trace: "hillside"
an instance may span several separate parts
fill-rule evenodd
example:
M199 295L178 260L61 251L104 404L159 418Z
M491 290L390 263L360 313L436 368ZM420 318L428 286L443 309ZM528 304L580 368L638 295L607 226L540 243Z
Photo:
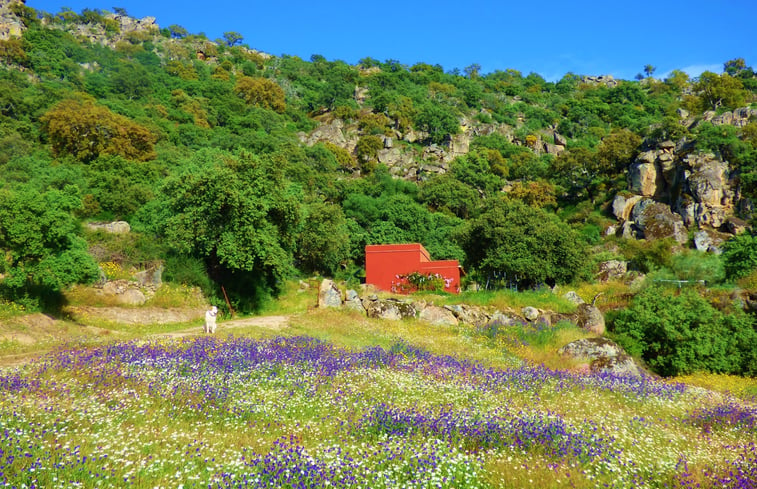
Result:
M356 286L362 278L366 244L421 242L435 259L460 259L466 270L466 286L530 289L594 283L611 277L619 289L601 296L599 307L608 314L610 332L635 354L652 363L665 349L651 347L650 325L631 320L629 313L696 308L701 314L672 319L670 325L687 324L695 344L726 336L732 340L689 356L674 366L659 360L658 372L672 375L700 369L750 375L757 295L757 243L752 226L757 171L757 76L743 59L725 60L723 73L706 72L694 80L678 71L663 79L616 80L609 76L568 74L556 83L512 69L483 74L473 65L461 73L422 63L406 66L396 61L365 58L354 66L316 56L307 61L291 56L273 56L249 48L233 33L215 42L180 28L99 10L38 12L19 1L0 1L0 138L1 154L0 245L6 258L0 265L4 315L22 309L60 315L72 285L112 282L158 273L165 283L200 287L206 300L246 313L257 311L291 279L322 274ZM707 284L681 295L673 288L634 297L644 276L649 284ZM153 292L122 286L138 302ZM675 342L677 325L662 342Z
M742 59L724 60L723 71L691 79L682 72L623 81L599 74L567 74L556 83L512 69L481 74L475 66L447 72L441 66L364 58L358 63L270 55L251 48L233 31L218 40L126 15L123 9L39 12L16 0L0 0L0 340L0 485L11 487L179 487L690 488L757 488L757 242L754 207L757 190L757 73ZM443 292L440 277L421 277L412 293L402 297L363 286L366 244L421 243L436 260L459 259L466 269L461 294ZM222 307L218 334L201 334L202 319L209 304Z

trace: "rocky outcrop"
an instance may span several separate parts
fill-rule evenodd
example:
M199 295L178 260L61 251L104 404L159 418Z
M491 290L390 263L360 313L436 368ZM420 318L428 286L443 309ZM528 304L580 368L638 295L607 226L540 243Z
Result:
M641 152L630 166L628 174L629 190L634 193L646 197L653 197L660 200L671 193L681 183L680 167L676 164L675 153L675 144L669 141L662 141L656 148Z
M614 79L613 75L608 75L590 76L582 76L581 83L595 85L603 85L611 88L615 87L619 85L619 81Z
M728 164L711 154L700 154L687 156L684 161L689 170L687 181L688 190L696 202L709 207L730 205L733 196L730 190Z
M586 338L569 343L558 350L558 353L565 356L579 361L584 360L589 362L589 369L593 372L601 372L625 375L641 376L645 371L617 344L605 338Z
M616 234L629 239L637 238L656 239L671 237L682 244L688 242L688 228L695 226L702 229L732 233L727 224L733 219L740 219L734 215L738 211L745 215L751 214L752 203L740 195L740 190L727 162L719 156L709 153L691 153L692 145L683 141L676 144L670 141L663 141L655 146L642 151L628 168L628 189L634 195L618 194L613 201L611 211L621 224L614 229ZM707 117L721 124L737 124L754 116L754 109L744 108L717 117L710 113ZM699 249L705 249L703 234L695 245Z
M124 305L141 305L145 304L149 296L145 293L145 289L138 282L123 280L106 281L102 287L96 290L99 295L111 297L119 304ZM148 292L150 296L154 295L155 288L153 287Z
M612 211L614 216L621 221L628 221L634 206L643 198L640 194L627 197L619 194L614 198L612 205Z
M23 22L10 10L13 5L21 5L25 4L25 0L0 0L0 40L7 40L20 37L23 33L25 29Z
M703 120L711 122L714 125L732 125L736 127L742 127L748 124L757 117L757 109L748 107L745 107L725 112L719 115L716 112L712 111L705 112Z
M454 305L443 306L447 309L450 310L461 323L472 325L480 325L488 323L491 318L490 314L478 307L472 306L465 304L460 304Z

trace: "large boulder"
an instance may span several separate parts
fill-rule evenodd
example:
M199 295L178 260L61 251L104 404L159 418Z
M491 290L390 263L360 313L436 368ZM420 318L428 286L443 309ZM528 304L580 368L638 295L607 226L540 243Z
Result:
M597 277L599 281L606 282L610 280L624 279L628 271L628 262L617 260L609 260L604 262L599 263L599 271Z
M646 205L636 220L636 225L642 230L644 237L648 240L656 240L668 238L672 238L679 243L686 243L688 240L688 232L680 215L673 213L668 205L656 202L651 204Z
M639 367L629 355L617 344L605 338L586 338L569 343L558 350L558 353L577 360L585 360L589 362L589 367L592 372L598 372L631 375L639 376L643 374L643 369Z
M480 308L464 304L458 305L448 305L444 307L452 312L459 321L464 324L475 325L482 325L487 324L490 320L490 315Z
M684 160L691 170L688 176L688 187L691 194L697 202L710 206L717 206L728 205L727 199L729 188L729 173L728 164L711 154L697 155L691 155Z
M435 326L455 326L459 324L459 321L451 311L442 307L431 305L426 305L420 312L418 318Z
M636 162L629 167L629 190L640 195L650 197L656 194L662 182L662 174L658 172L654 163Z
M539 318L540 314L538 309L531 306L527 306L522 308L522 313L524 318L529 321L535 321Z
M342 306L342 297L341 292L333 281L329 279L324 279L321 283L319 290L318 301L318 308L338 308Z
M584 303L577 306L577 325L587 331L599 335L603 335L606 329L605 320L601 311L593 305Z
M406 318L414 318L417 312L413 304L406 301L395 299L376 299L368 299L363 301L366 311L368 317L377 319L394 320L400 320Z
M350 289L346 291L346 299L344 302L344 308L354 310L362 314L366 315L366 310L361 299L358 294L355 290Z
M643 197L638 195L627 197L617 194L612 204L612 211L616 218L621 221L625 221L629 220L632 211L634 207Z

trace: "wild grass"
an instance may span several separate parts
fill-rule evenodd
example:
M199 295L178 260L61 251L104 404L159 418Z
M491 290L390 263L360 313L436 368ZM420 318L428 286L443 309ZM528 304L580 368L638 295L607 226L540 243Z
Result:
M742 479L750 464L748 444L757 441L757 433L730 428L727 421L749 416L749 409L737 412L709 396L655 380L576 374L490 359L496 350L463 330L433 327L414 321L378 322L335 311L322 311L299 318L287 335L306 331L328 338L328 342L297 335L256 340L235 336L70 345L22 368L0 371L0 433L4 433L0 470L3 484L45 487L168 487L514 487L684 487L678 483L691 475L682 468L681 461L696 469L701 487L722 487L705 474L730 470ZM703 416L719 426L704 433ZM537 343L545 345L558 340L540 335ZM410 342L425 341L426 349Z
M557 347L587 334L567 323L435 326L416 320L374 320L346 310L312 309L318 287L302 289L290 285L282 305L268 310L292 313L287 327L220 327L214 338L199 333L175 339L165 336L200 323L136 326L105 324L95 318L76 318L108 333L63 344L25 366L0 369L0 485L36 487L300 487L583 488L730 487L748 487L757 464L754 398L748 396L755 382L733 377L700 375L682 378L694 388L670 380L581 373L556 354Z

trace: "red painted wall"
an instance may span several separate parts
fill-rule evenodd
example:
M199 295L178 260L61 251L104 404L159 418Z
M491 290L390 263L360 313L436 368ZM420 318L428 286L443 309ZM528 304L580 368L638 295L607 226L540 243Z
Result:
M386 245L366 245L366 283L371 284L382 290L391 291L398 281L397 275L413 272L430 273L437 273L449 280L449 285L444 288L446 292L459 293L460 279L460 269L459 264L456 260L432 261L429 254L422 245L416 243L412 244Z

